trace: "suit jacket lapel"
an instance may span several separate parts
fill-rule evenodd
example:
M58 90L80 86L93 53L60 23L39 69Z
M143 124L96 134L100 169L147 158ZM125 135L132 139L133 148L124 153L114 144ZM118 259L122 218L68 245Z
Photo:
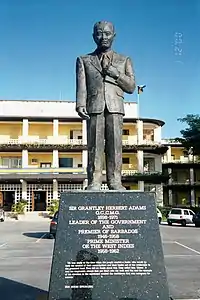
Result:
M111 63L112 66L116 66L117 62L118 64L118 58L117 60L118 56L117 58L117 52L116 54L113 50L113 53Z
M90 60L94 67L101 73L102 72L102 68L98 57L96 53L95 52L90 56Z

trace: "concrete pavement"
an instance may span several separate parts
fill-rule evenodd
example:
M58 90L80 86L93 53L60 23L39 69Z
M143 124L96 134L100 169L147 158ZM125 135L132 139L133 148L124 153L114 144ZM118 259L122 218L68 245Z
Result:
M0 298L8 300L45 300L47 294L53 248L54 240L48 239L47 234L49 227L49 222L23 222L19 221L15 222L0 223ZM171 295L175 299L190 299L195 300L200 298L200 228L175 226L170 227L165 224L160 226L162 236L165 259Z

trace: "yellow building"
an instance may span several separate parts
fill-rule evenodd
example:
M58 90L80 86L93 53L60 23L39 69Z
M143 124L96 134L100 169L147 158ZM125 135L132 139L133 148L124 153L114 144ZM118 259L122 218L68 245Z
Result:
M86 123L79 118L75 111L75 103L67 101L0 101L0 204L4 206L5 210L9 211L14 203L22 199L27 199L27 211L46 211L47 207L51 202L52 199L59 199L61 192L68 190L76 189L83 190L87 184L86 175L87 160ZM157 203L162 206L163 200L163 182L167 179L162 174L162 158L168 147L161 142L161 129L164 124L162 120L148 119L139 119L137 115L137 103L126 102L123 133L123 161L122 180L127 189L135 190L156 191ZM106 189L105 178L105 174L102 189Z
M164 201L164 206L181 206L179 205L188 206L200 206L200 165L197 157L193 156L191 153L189 156L187 152L184 148L180 143L170 140L163 140L163 144L167 146L168 149L163 158L163 173L170 178L168 180L165 184L163 189L164 193L163 195Z

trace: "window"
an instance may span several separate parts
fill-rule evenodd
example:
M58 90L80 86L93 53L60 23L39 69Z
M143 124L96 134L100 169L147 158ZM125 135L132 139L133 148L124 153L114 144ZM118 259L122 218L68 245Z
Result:
M125 164L129 164L129 158L122 158L122 163Z
M20 158L8 158L10 157L6 158L5 157L3 158L2 159L2 166L9 168L21 168L22 163L22 159Z
M189 211L189 214L193 216L195 214L191 211Z
M127 135L129 135L129 130L128 129L124 129L122 134L125 135L129 136Z
M65 167L63 168L71 167L72 169L73 165L73 158L59 158L59 167L62 167L60 168Z
M51 163L50 162L48 163L41 163L40 166L42 168L51 168Z
M70 139L73 139L73 132L74 131L70 130Z
M172 209L170 213L171 214L176 214L181 215L181 210L179 209Z
M82 164L78 164L78 168L82 168Z
M82 139L82 136L79 135L77 138L80 140Z
M189 215L188 211L186 210L184 210L184 215Z

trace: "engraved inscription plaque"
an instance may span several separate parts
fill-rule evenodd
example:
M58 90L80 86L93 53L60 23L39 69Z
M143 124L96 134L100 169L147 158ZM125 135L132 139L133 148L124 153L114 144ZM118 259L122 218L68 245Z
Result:
M57 230L53 258L49 290L49 300L120 300L124 299L141 300L169 300L169 293L158 222L154 196L154 194L149 193L125 191L126 192L109 191L103 192L73 192L63 193L61 197Z

